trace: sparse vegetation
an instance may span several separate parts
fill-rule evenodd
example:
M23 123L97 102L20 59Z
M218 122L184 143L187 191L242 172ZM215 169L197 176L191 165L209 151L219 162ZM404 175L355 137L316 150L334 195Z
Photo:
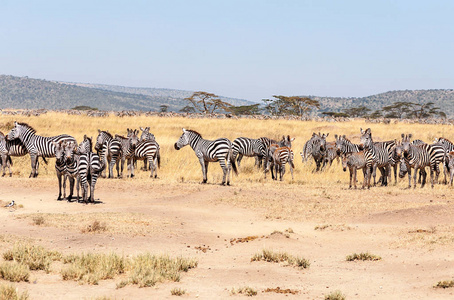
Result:
M346 298L346 297L341 291L337 290L336 290L327 295L326 294L324 300L345 300Z
M347 261L353 261L357 260L364 261L376 261L381 260L381 257L376 255L371 254L368 252L363 252L361 253L355 253L351 255L348 255L346 258Z
M299 293L299 291L298 290L286 289L282 289L279 287L275 288L268 288L263 291L263 292L267 293L271 293L286 294L292 294L294 295Z
M306 259L300 257L296 257L284 252L276 252L269 250L264 249L264 250L260 253L255 254L251 259L251 261L260 261L273 262L277 263L284 262L288 264L286 265L295 266L304 269L304 268L308 268L310 266L310 262Z
M84 227L81 230L82 233L98 233L107 231L107 225L103 222L97 221L99 220L94 220L94 221L88 224Z
M54 251L50 251L41 246L32 245L28 244L19 243L14 245L12 249L7 251L3 253L3 259L10 261L15 261L22 264L28 266L30 270L43 270L49 272L51 263L56 260L60 260L62 256L60 252Z
M29 295L26 291L20 294L19 294L17 289L13 285L1 284L0 287L0 299L3 300L25 300L29 299Z
M248 296L255 296L257 295L257 291L254 289L248 286L244 286L242 287L237 288L233 288L232 287L231 292L232 295L241 294Z
M33 222L33 224L39 226L45 224L45 218L41 215L37 215L32 218Z
M186 290L179 288L173 288L171 291L171 295L177 296L181 296L185 294L186 294Z
M8 281L15 282L27 281L29 280L30 272L29 267L25 265L20 263L7 261L6 262L2 262L0 265L0 278L1 278Z
M444 289L454 287L454 280L446 280L444 281L440 281L433 287L438 288L442 288Z

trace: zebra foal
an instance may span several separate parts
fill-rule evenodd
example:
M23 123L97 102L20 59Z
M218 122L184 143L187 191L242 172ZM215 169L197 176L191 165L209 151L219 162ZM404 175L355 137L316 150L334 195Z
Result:
M342 159L343 172L344 171L345 173L348 167L350 175L349 189L353 188L352 187L352 183L353 181L354 189L357 189L357 170L362 168L364 177L366 176L366 157L364 151L359 151L361 152L353 152L341 155ZM363 182L363 190L365 187L364 180Z
M12 175L12 169L11 171L12 161L11 156L19 157L20 156L25 156L28 152L22 142L18 139L11 140L7 140L4 134L0 131L0 164L3 170L2 177L4 177L6 173L6 168L8 168L10 178Z
M292 180L294 180L293 169L295 168L294 163L294 154L292 150L288 147L279 147L275 143L269 148L272 153L271 158L267 161L267 165L265 171L265 179L266 177L266 173L271 169L273 179L277 181L278 174L279 172L279 177L280 181L283 181L283 177L285 173L285 166L287 163L289 164L292 177ZM276 175L274 176L272 171L273 167Z
M183 128L183 133L174 146L177 151L189 144L198 158L202 168L203 178L202 184L207 182L207 175L208 163L219 161L221 167L223 171L223 176L222 185L230 185L230 171L232 167L236 175L238 172L233 156L232 142L226 138L221 138L214 140L206 140L197 132L193 130L187 130Z

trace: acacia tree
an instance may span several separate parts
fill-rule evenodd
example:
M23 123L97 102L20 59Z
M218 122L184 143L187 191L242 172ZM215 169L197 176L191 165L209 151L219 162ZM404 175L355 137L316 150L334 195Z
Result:
M194 107L196 111L205 113L206 114L215 112L217 110L222 110L227 111L232 105L228 103L223 101L215 94L201 91L198 91L193 93L190 97L184 99L191 103Z
M260 114L260 111L259 104L252 104L254 105L238 106L232 106L228 109L232 114L237 115L255 115Z
M264 99L261 101L265 102L265 110L269 113L273 115L295 115L302 116L307 114L315 108L320 108L320 105L318 101L307 97L274 95L272 96L276 99Z

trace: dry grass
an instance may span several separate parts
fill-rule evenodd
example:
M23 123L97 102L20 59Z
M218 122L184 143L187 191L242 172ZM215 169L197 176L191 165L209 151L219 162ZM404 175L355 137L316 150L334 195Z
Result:
M447 280L445 281L440 281L433 287L436 288L444 288L442 289L450 288L454 287L454 280Z
M8 281L14 282L29 281L30 271L29 267L23 264L15 262L5 261L7 262L2 262L0 265L0 278L1 278Z
M324 299L327 300L345 300L346 298L346 297L341 291L337 290L336 290L327 295L325 295Z
M186 294L186 290L179 288L173 288L171 291L171 295L176 296L181 296L185 294Z
M346 258L347 261L357 261L355 260L364 261L377 261L383 259L379 256L375 255L368 252L364 252L360 253L355 253L351 255L348 255Z
M257 291L254 289L248 286L244 286L242 287L236 288L232 288L230 292L232 296L233 295L242 294L248 296L255 296L257 295Z
M425 229L421 228L414 229L410 230L406 229L400 230L395 235L395 241L390 245L397 248L424 248L428 250L432 250L438 247L451 247L454 243L454 226L448 225L439 225L437 226L431 226Z
M70 230L77 228L83 233L97 233L120 234L135 236L144 236L149 235L164 229L166 225L172 223L164 219L157 220L140 213L133 213L108 212L104 213L76 213L72 214L52 213L45 213L23 214L17 215L16 218L21 219L29 219L33 220L33 224L36 224L34 220L44 220L41 226L47 226Z
M310 267L310 262L306 259L300 257L296 257L285 252L276 252L269 250L263 249L262 252L255 254L251 259L251 261L260 261L273 262L278 263L283 262L290 266L294 266L298 267L302 269Z
M14 261L26 265L31 270L43 270L49 273L51 263L56 260L60 260L62 256L60 252L54 251L50 251L41 246L39 246L28 244L19 243L14 245L12 249L7 251L3 253L3 259L10 261Z
M1 284L0 287L0 299L3 300L25 300L29 299L29 295L26 291L20 294L18 293L18 289L13 286L14 285Z

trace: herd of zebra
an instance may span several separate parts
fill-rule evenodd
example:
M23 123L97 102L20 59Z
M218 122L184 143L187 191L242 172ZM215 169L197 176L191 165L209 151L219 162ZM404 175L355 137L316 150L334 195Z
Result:
M83 141L78 145L74 137L66 134L50 137L36 135L36 129L25 123L14 122L14 126L6 136L0 132L0 162L4 177L7 167L11 176L11 156L23 156L29 153L31 160L31 172L29 177L38 177L39 156L47 164L46 158L56 157L55 167L59 185L58 199L72 199L74 186L77 179L77 200L79 200L79 186L82 186L82 198L85 203L94 201L94 190L98 176L105 177L108 168L108 178L113 178L115 164L118 178L123 178L124 164L126 160L130 178L134 176L135 161L144 160L144 170L151 170L150 177L157 177L157 170L160 166L160 147L149 127L139 129L143 132L139 139L139 130L127 129L127 137L99 130L93 152L92 138L85 136ZM439 163L443 164L446 184L448 173L452 186L454 174L454 144L444 138L439 138L432 144L427 144L420 140L411 141L412 135L402 135L402 139L382 142L373 142L371 128L361 131L360 144L354 144L345 136L335 135L335 142L326 142L327 134L313 133L312 137L306 142L301 153L303 164L311 155L316 163L316 171L321 171L335 159L341 157L344 171L350 170L350 186L356 188L356 174L358 169L362 169L364 175L363 188L371 186L371 177L376 185L376 168L380 170L381 176L378 182L386 186L391 179L391 167L394 171L395 182L397 183L397 169L400 168L398 176L403 177L408 173L409 187L411 187L411 168L415 170L413 175L414 187L416 187L416 172L420 171L421 188L425 185L427 175L425 168L430 167L431 187L438 181L440 170ZM203 175L203 183L207 182L208 163L218 161L223 171L222 185L230 185L230 170L237 175L243 156L256 157L256 167L263 168L265 177L270 170L272 179L282 181L288 163L293 180L294 156L291 146L294 139L287 135L278 141L265 137L254 139L242 137L237 138L232 142L226 138L206 141L197 131L184 129L183 133L174 146L177 151L187 145L191 146L200 162ZM70 192L68 198L65 191L67 178L70 183ZM90 187L90 196L87 195Z
M326 138L329 134L313 133L312 137L305 144L301 155L304 163L311 155L316 163L316 171L322 170L326 165L330 165L336 157L342 158L343 171L350 170L350 179L349 188L352 188L352 182L356 190L356 171L362 168L364 177L363 188L371 186L371 177L376 185L376 168L380 170L381 175L379 182L386 186L391 179L391 167L394 172L395 183L397 183L397 171L399 167L399 177L403 178L408 173L409 189L411 185L411 169L414 168L413 179L413 187L416 187L417 170L419 170L419 182L424 187L427 175L425 168L429 166L430 170L431 187L438 181L440 170L440 163L443 163L444 177L444 183L447 184L447 175L450 175L450 182L452 186L454 175L454 144L444 137L437 138L432 144L427 144L421 140L411 140L412 134L401 134L401 140L396 139L391 141L379 142L373 142L371 129L361 130L360 144L353 144L345 135L341 136L335 135L335 142L326 142Z
M59 185L58 201L65 198L70 201L73 195L74 185L77 179L77 202L79 198L79 186L82 186L82 198L84 203L94 202L94 193L95 185L99 176L105 177L105 168L109 169L109 178L113 178L113 167L116 163L117 177L121 178L123 174L124 163L127 159L130 176L134 178L134 163L138 160L144 160L144 170L151 170L151 177L157 177L157 170L160 166L160 148L153 134L149 132L149 127L141 128L142 134L138 138L139 130L127 129L127 137L119 135L112 136L108 131L98 130L98 136L94 148L97 152L93 153L92 138L85 136L83 141L78 145L75 138L66 134L50 137L38 136L34 128L25 123L14 122L14 127L6 136L0 132L0 164L3 170L2 176L5 176L7 167L12 177L11 167L12 163L11 156L23 156L29 153L31 160L31 172L29 177L38 177L39 157L47 164L46 158L56 157L55 167ZM70 181L70 196L66 197L66 179ZM88 187L90 187L90 196L88 196Z

